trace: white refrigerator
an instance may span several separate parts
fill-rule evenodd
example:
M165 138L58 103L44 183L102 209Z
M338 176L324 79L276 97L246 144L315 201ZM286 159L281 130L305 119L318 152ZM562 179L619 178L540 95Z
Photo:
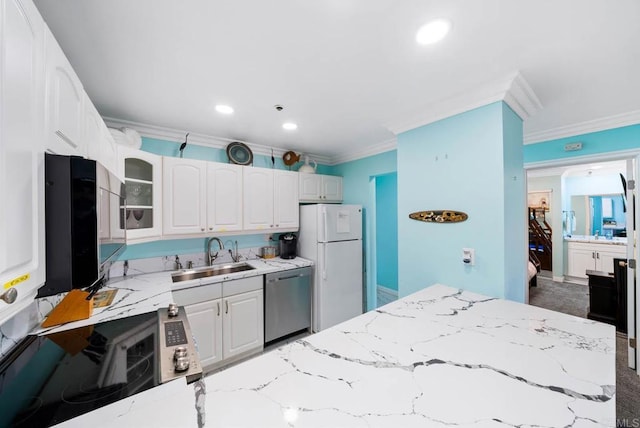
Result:
M362 207L358 205L343 205L317 204L315 205L301 205L300 210L300 227L298 240L299 256L314 261L315 269L313 286L312 327L315 333L361 314L363 309L362 232Z

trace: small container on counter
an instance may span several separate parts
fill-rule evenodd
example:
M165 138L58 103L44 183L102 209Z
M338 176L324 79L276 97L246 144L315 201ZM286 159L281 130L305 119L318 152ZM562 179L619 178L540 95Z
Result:
M276 247L274 246L264 246L260 248L260 257L264 258L265 259L275 258L276 256Z

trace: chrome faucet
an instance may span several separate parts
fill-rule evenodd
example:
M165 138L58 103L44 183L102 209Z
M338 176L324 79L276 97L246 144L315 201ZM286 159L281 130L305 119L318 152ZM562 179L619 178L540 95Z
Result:
M232 259L234 262L238 262L240 260L240 256L238 252L238 242L236 239L234 242L234 253L232 253Z
M207 242L207 251L206 255L207 265L211 266L213 262L217 257L218 255L218 251L216 251L215 255L212 256L211 251L211 244L214 240L218 243L219 247L219 251L224 250L224 246L222 242L219 238L215 237L211 237Z

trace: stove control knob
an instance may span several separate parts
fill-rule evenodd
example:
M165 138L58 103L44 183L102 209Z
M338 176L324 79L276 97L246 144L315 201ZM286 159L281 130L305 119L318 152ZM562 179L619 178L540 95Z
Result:
M178 315L179 311L178 306L174 303L170 303L168 307L168 316L171 317L175 317Z
M179 358L186 357L187 355L187 348L184 346L179 346L175 348L174 353L174 360L178 360Z
M175 365L175 371L178 372L186 371L189 368L190 362L188 357L184 356L185 357L178 357L175 362L174 367Z

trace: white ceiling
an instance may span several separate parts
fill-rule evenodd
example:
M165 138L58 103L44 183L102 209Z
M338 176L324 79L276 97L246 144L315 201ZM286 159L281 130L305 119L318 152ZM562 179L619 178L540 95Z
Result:
M35 0L41 12L102 116L331 157L347 153L363 152L393 140L394 126L473 92L476 88L521 72L544 108L524 122L525 140L534 141L558 133L613 123L612 116L626 124L640 116L640 2L636 0L400 0L327 0L321 1L265 0ZM453 31L439 45L417 46L414 35L423 22L443 16L453 22ZM218 102L235 107L233 116L222 116L212 109ZM295 132L284 131L280 126L288 119L300 125ZM274 110L275 103L286 107L281 113Z

